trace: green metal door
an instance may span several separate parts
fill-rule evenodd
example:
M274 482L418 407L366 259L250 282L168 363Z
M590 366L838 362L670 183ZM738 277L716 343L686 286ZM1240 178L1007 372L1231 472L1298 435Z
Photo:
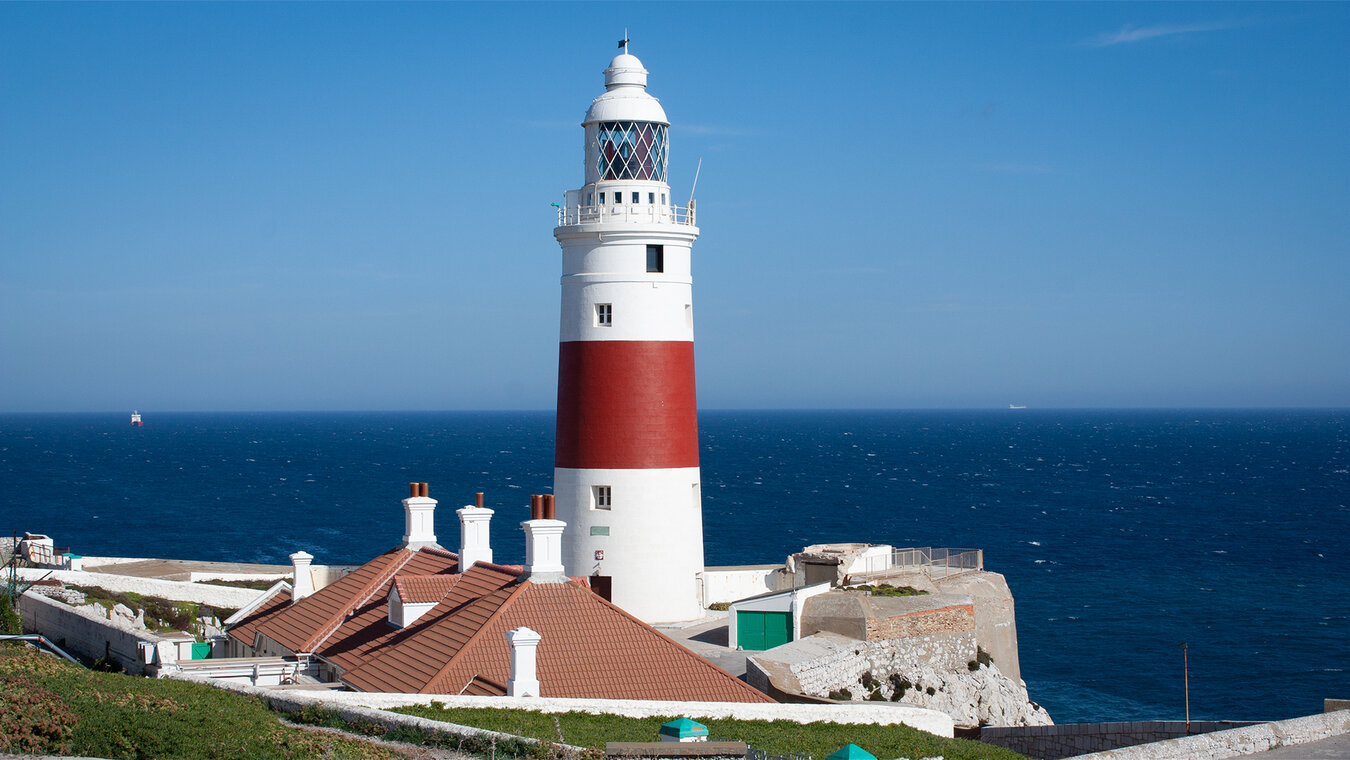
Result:
M192 644L192 659L195 660L211 658L212 648L210 642L200 642Z
M787 643L791 640L791 614L787 612L737 611L737 647L746 650L765 650Z

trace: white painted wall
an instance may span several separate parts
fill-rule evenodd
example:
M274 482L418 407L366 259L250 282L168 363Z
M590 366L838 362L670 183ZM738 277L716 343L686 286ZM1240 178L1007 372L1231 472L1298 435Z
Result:
M700 575L702 585L703 605L706 607L716 603L731 602L776 590L773 584L775 574L783 569L782 565L705 568Z
M558 517L569 524L563 539L564 563L568 575L607 575L613 578L613 602L641 619L651 623L691 620L702 616L697 575L703 568L703 541L699 468L631 470L556 468L554 486ZM591 509L591 485L609 485L612 489L612 510ZM608 536L591 535L594 527L608 527ZM604 551L604 560L595 560L595 551Z
M728 621L728 644L734 647L737 640L737 612L741 610L789 612L792 614L792 637L794 641L801 638L801 620L804 601L816 595L828 592L832 587L828 582L815 585L788 590L738 602L729 608Z
M891 703L822 704L792 704L575 699L532 697L481 697L453 695L286 691L278 692L241 685L224 685L231 690L271 699L282 698L302 706L315 703L332 707L388 709L409 705L429 705L434 700L453 708L500 708L532 710L548 714L573 711L594 714L607 714L638 718L651 718L675 715L697 719L785 720L798 723L831 722L845 724L908 725L936 735L951 738L955 732L951 717L937 711Z
M235 609L245 606L262 592L252 589L219 586L181 581L172 581L92 572L56 571L21 567L18 572L21 577L27 580L37 580L50 573L49 577L67 584L97 587L113 591L131 592L178 601L193 601L215 607Z

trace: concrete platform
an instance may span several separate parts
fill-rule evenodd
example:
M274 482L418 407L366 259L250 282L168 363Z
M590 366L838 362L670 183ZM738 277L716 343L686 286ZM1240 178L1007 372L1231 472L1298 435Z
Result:
M84 566L87 571L135 577L180 581L200 580L204 576L227 578L255 576L260 578L270 576L277 578L289 577L292 570L291 565L274 565L170 559L135 559L86 557Z

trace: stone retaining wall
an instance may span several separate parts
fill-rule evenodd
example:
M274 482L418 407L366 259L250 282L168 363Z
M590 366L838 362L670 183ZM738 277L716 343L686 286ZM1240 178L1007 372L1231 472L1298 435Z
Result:
M92 660L107 656L120 664L131 675L154 674L151 665L177 661L177 650L173 643L144 629L139 629L45 597L28 592L19 597L24 631L43 635L70 653Z
M958 633L937 633L890 640L854 642L850 645L836 646L831 653L809 661L791 664L790 669L796 677L802 693L822 697L837 689L847 688L858 696L858 685L863 675L870 672L881 678L886 674L904 671L920 664L936 671L963 671L976 656L976 644L973 629Z
M973 632L975 628L974 604L945 607L934 610L926 610L897 616L882 618L869 618L865 621L867 641L872 642L946 634Z
M1014 750L1029 757L1045 760L1058 760L1092 752L1098 752L1252 725L1248 722L1191 721L1188 728L1186 721L1140 721L1013 727L986 727L980 730L980 741Z
M1339 711L1275 722L1252 724L1244 727L1077 756L1074 760L1218 760L1261 752L1279 747L1300 745L1344 734L1350 734L1350 711Z

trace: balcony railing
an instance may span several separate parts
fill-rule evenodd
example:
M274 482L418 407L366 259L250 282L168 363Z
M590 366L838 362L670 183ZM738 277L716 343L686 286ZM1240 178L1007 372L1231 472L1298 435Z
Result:
M875 577L912 571L922 572L930 577L945 578L969 572L983 570L983 552L979 549L964 549L940 547L908 547L893 549L889 557L873 557L860 571L853 574L858 579Z
M603 223L668 224L695 226L695 206L691 201L690 206L646 204L616 204L569 206L558 207L558 227L584 224Z

